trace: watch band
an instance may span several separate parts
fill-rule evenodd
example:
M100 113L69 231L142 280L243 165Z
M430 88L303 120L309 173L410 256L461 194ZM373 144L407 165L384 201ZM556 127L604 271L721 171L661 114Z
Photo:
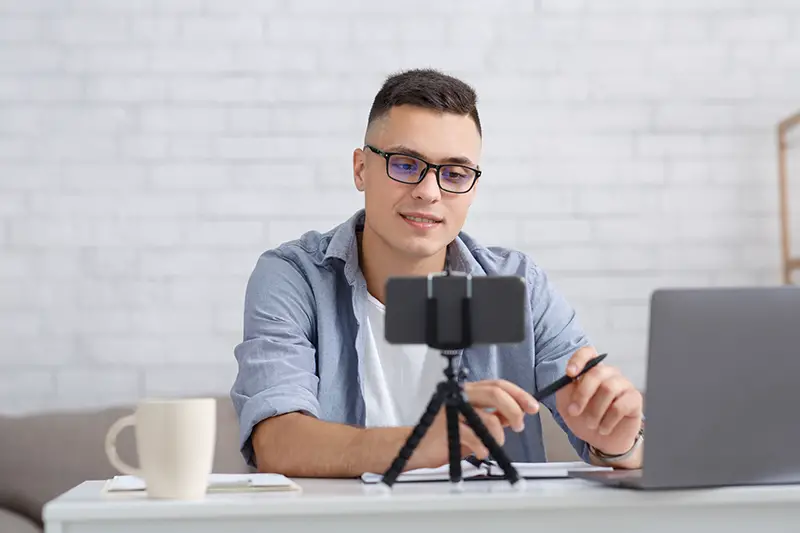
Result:
M612 463L624 460L632 454L644 439L644 422L642 425L631 447L627 451L620 454L607 454L597 449L592 445L587 443L589 450L591 454L605 462Z

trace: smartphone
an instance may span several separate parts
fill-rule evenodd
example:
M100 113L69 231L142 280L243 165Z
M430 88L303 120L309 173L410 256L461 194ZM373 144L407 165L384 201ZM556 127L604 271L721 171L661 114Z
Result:
M526 307L526 286L524 278L515 276L470 276L456 273L448 275L438 275L429 277L394 277L387 280L386 289L385 338L391 344L429 344L427 317L435 314L434 333L438 344L458 344L463 340L464 324L468 323L470 335L470 344L488 344L519 343L525 339L525 326L529 316ZM468 314L464 313L464 299L468 300ZM432 306L430 299L436 301Z

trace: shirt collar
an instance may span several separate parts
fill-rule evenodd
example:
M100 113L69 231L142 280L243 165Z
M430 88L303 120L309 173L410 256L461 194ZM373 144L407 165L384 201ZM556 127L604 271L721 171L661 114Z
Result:
M345 222L334 229L326 250L325 259L338 259L344 262L344 272L346 278L351 285L355 283L360 274L357 233L364 229L365 209L360 209ZM460 232L448 248L448 259L452 271L466 273L474 275L484 275L485 271L473 254L472 249L475 245L474 241L464 232Z

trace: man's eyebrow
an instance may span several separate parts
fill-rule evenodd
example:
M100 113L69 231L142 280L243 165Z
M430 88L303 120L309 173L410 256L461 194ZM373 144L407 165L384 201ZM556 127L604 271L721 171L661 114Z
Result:
M400 152L428 161L430 160L425 155L420 152L401 144L399 145L392 145L385 150L388 152ZM464 165L474 167L475 165L469 158L461 156L452 156L443 160L443 163L448 163Z

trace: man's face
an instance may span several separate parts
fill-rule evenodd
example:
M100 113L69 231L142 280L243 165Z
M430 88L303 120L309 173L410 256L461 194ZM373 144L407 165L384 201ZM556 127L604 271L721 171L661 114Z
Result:
M366 226L391 247L412 258L423 259L437 254L453 240L462 228L477 188L477 182L469 192L460 194L444 191L439 188L434 170L430 169L420 183L412 184L395 181L387 175L387 160L368 148L354 152L354 174L356 187L365 193ZM399 106L391 109L388 115L373 124L367 136L367 144L385 152L401 152L419 157L432 164L457 163L478 169L482 140L471 117L435 111L413 106ZM411 164L392 165L393 174L411 171ZM442 175L442 184L447 187L445 180ZM431 220L420 222L419 218Z

